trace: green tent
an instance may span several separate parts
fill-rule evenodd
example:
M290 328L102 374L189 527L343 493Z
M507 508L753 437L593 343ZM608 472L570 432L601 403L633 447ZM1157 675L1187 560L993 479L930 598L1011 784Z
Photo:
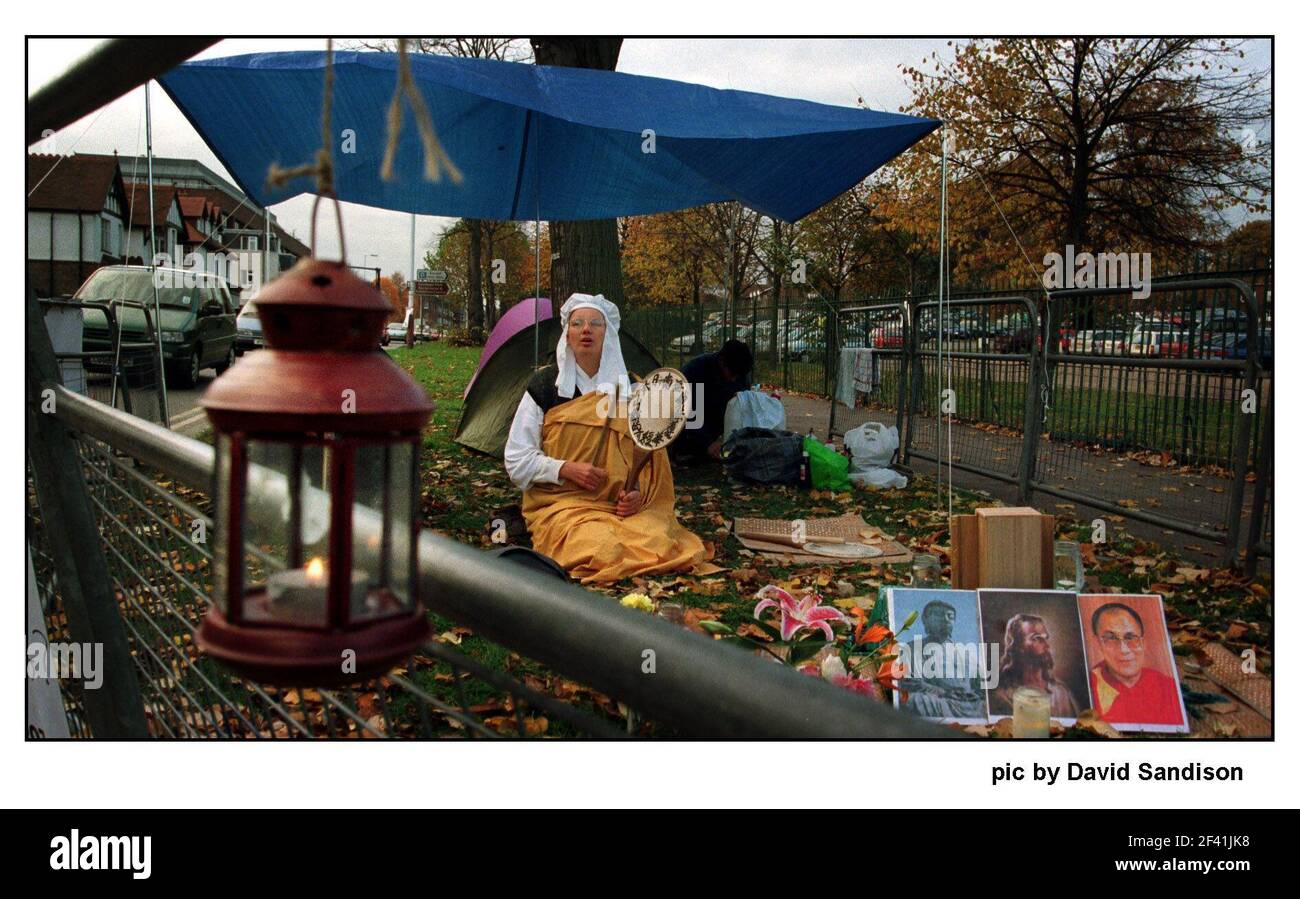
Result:
M454 438L458 443L498 458L502 458L511 423L533 370L533 329L530 324L498 346L480 367L465 397L462 415ZM619 334L624 360L630 373L643 377L660 366L649 350L624 328ZM540 341L543 365L554 363L554 349L560 336L560 324L557 318L547 318L540 323Z

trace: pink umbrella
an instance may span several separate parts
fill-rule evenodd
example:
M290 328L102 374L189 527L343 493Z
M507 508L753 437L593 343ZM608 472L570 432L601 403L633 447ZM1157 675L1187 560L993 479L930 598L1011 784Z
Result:
M463 397L467 397L479 373L498 348L504 344L518 332L534 326L534 322L544 321L552 317L552 306L549 298L524 298L505 312L494 327L485 345L474 374L464 390Z

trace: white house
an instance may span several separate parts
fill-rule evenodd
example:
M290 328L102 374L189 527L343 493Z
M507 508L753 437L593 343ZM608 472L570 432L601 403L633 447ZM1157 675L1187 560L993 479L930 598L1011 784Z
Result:
M43 297L71 295L98 266L123 262L124 226L127 195L116 157L101 155L59 155L30 154L27 159L27 274L38 295Z

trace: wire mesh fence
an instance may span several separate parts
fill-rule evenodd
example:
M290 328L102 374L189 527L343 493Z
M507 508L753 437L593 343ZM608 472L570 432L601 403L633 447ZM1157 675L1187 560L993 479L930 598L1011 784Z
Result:
M204 536L210 527L207 496L187 489L84 434L78 441L88 487L144 702L148 731L152 737L201 739L246 738L527 737L544 735L617 737L624 733L616 703L589 691L585 699L591 710L553 696L546 675L500 647L488 647L488 655L506 663L497 667L435 640L425 644L406 666L381 678L339 690L261 686L233 675L199 652L195 639L201 618L210 605L212 555ZM29 488L28 539L50 642L71 640L39 507ZM61 682L70 729L75 737L93 736L85 720L82 682L71 678ZM531 671L516 677L510 666Z
M1270 467L1260 458L1270 438L1263 431L1264 412L1271 407L1271 333L1247 283L1222 277L1155 282L1148 293L1125 288L1055 291L1047 302L1033 296L956 298L940 305L934 297L907 302L903 358L897 362L907 386L898 391L838 394L830 399L833 432L843 433L869 418L887 423L890 411L899 422L904 460L916 457L1018 485L1023 501L1036 489L1216 540L1234 554L1242 522L1245 474L1271 479ZM862 317L893 315L892 303L839 313L839 326L847 334L862 333ZM871 353L884 356L887 331L876 330ZM856 351L840 346L841 362Z
M457 542L426 531L420 537L419 578L437 640L425 643L402 667L352 688L273 687L239 678L200 652L196 630L208 608L215 562L206 540L217 457L214 447L146 423L57 386L55 420L75 436L43 427L29 451L28 541L50 644L106 637L105 683L96 691L61 681L72 730L82 736L152 736L160 738L378 738L634 736L950 738L953 733L762 658ZM45 464L40 446L84 469L85 483ZM360 535L373 534L379 513L357 505L353 519ZM53 520L77 520L77 535L46 525L45 503ZM88 556L84 570L69 558L80 550ZM279 514L262 505L249 507L260 517ZM64 591L55 572L73 579ZM248 549L271 554L275 548L261 545Z

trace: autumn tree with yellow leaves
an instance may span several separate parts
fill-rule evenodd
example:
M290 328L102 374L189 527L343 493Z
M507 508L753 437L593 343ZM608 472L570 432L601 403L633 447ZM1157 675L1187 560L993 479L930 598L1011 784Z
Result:
M951 60L934 53L920 65L902 67L912 84L914 99L903 111L944 119L950 135L949 231L955 266L970 275L1037 267L1045 253L1073 245L1078 252L1116 250L1173 253L1214 243L1228 230L1228 211L1265 212L1271 190L1270 149L1261 131L1272 115L1269 73L1246 67L1243 41L1178 38L1124 39L1075 38L1060 40L1018 38L974 41L953 47ZM937 235L937 174L942 144L936 134L896 161L876 208L896 234ZM905 240L901 251L919 259L926 248Z

